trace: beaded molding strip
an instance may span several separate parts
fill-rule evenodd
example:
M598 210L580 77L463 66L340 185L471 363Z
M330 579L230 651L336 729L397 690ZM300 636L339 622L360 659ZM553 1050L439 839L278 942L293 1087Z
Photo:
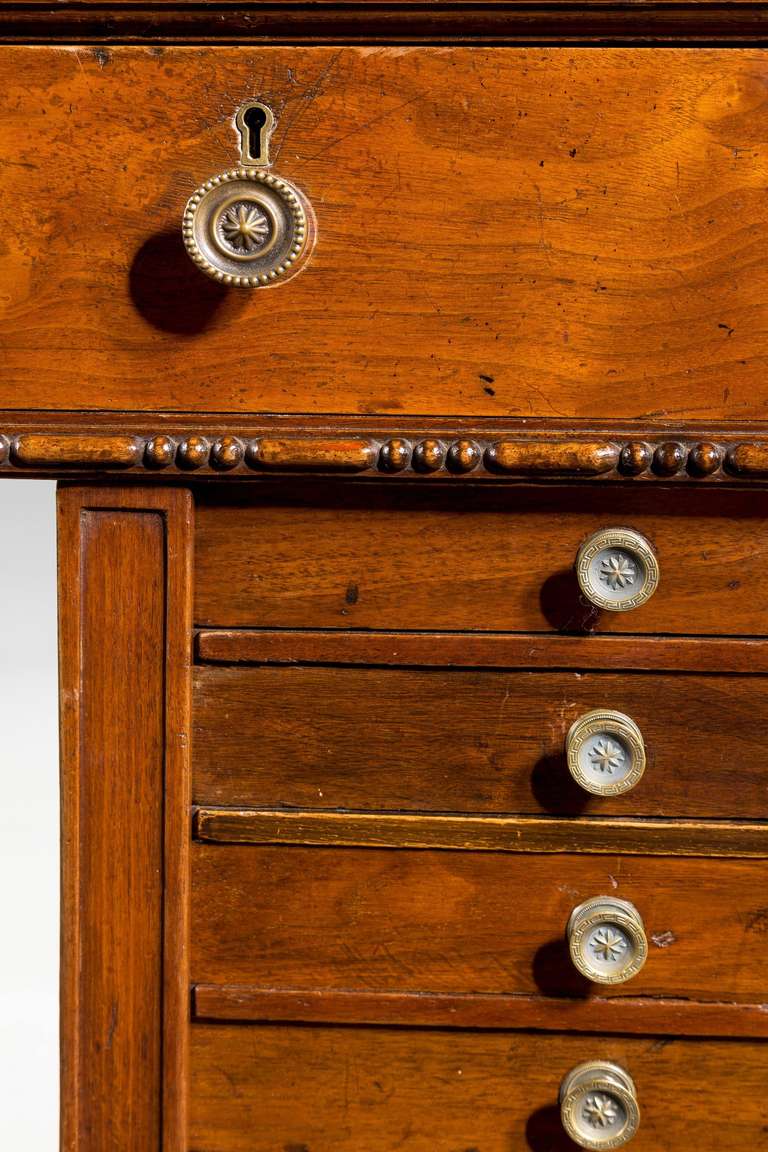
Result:
M276 472L346 474L424 478L520 479L541 480L565 478L612 480L747 480L768 478L768 440L723 442L678 440L559 440L499 436L492 438L447 435L379 438L348 435L259 435L176 433L140 434L30 431L0 436L0 471L57 473L142 471L150 474L191 473L244 476Z

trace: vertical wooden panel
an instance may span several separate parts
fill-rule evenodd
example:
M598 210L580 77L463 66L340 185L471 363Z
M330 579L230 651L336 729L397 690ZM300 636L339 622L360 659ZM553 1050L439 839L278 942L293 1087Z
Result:
M191 514L188 492L67 489L59 494L60 612L62 731L62 1058L62 1145L65 1152L179 1152L186 1147L185 1098L187 1027L187 854L189 666L189 549Z

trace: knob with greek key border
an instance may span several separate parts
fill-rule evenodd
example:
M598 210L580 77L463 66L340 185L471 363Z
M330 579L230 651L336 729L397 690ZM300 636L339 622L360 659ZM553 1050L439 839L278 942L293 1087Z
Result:
M586 792L599 796L614 796L628 792L638 784L645 770L646 758L643 737L636 723L628 716L620 712L606 709L596 709L583 714L572 725L566 738L566 754L569 772L573 778Z
M563 1079L560 1090L560 1108L563 1127L572 1140L581 1148L599 1150L617 1149L628 1143L637 1132L640 1120L640 1113L635 1085L629 1073L619 1065L609 1061L590 1061L575 1067Z
M571 912L566 931L571 959L578 971L592 982L609 985L623 983L633 978L642 968L647 958L648 946L642 918L636 908L630 902L609 896L598 896L582 903Z
M576 557L576 576L582 593L595 607L614 612L625 612L643 605L656 591L660 577L658 561L651 545L640 533L626 527L608 527L593 533L581 546Z

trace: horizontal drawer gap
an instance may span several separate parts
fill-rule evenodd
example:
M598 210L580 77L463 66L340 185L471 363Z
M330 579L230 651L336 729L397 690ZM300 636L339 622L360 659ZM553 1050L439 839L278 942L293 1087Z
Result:
M193 1018L197 1021L281 1022L414 1027L564 1031L661 1035L768 1037L768 1005L727 1003L645 997L595 997L572 999L517 995L366 992L326 989L278 989L236 985L197 984L193 990Z
M637 855L674 855L735 858L768 857L768 823L728 821L685 821L583 817L578 818L409 815L235 809L200 807L194 814L193 827L196 838L205 842L239 844L295 844L342 847L379 847L481 851L548 853L621 853Z
M196 653L200 663L321 664L438 667L475 667L511 669L648 670L754 674L768 674L768 640L756 638L569 635L538 633L497 633L435 632L233 629L201 629L196 635Z

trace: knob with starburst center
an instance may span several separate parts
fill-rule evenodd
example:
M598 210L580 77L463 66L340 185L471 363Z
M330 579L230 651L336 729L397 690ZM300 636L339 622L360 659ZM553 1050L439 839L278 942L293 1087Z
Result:
M267 216L257 204L241 201L227 207L222 213L218 222L218 230L223 241L237 254L247 254L255 252L263 246L270 232L270 225Z
M634 1081L626 1069L610 1060L588 1060L567 1073L560 1086L560 1109L563 1126L569 1137L580 1148L602 1152L611 1152L629 1143L638 1132L640 1113Z
M596 957L606 962L616 962L627 949L627 941L624 936L611 927L605 927L597 930L591 940L591 948Z
M632 584L636 576L636 567L629 558L621 553L613 553L606 556L600 563L600 579L612 590L620 590Z
M605 1128L615 1123L618 1116L618 1112L615 1102L607 1095L597 1093L586 1097L583 1109L584 1118L593 1128Z
M598 609L616 612L625 612L639 607L651 597L659 585L659 563L653 547L640 533L631 528L618 527L600 529L583 542L576 557L576 574L579 587L588 602Z
M598 738L589 753L589 760L595 768L604 773L612 774L622 766L625 760L625 756L621 746L607 738Z

